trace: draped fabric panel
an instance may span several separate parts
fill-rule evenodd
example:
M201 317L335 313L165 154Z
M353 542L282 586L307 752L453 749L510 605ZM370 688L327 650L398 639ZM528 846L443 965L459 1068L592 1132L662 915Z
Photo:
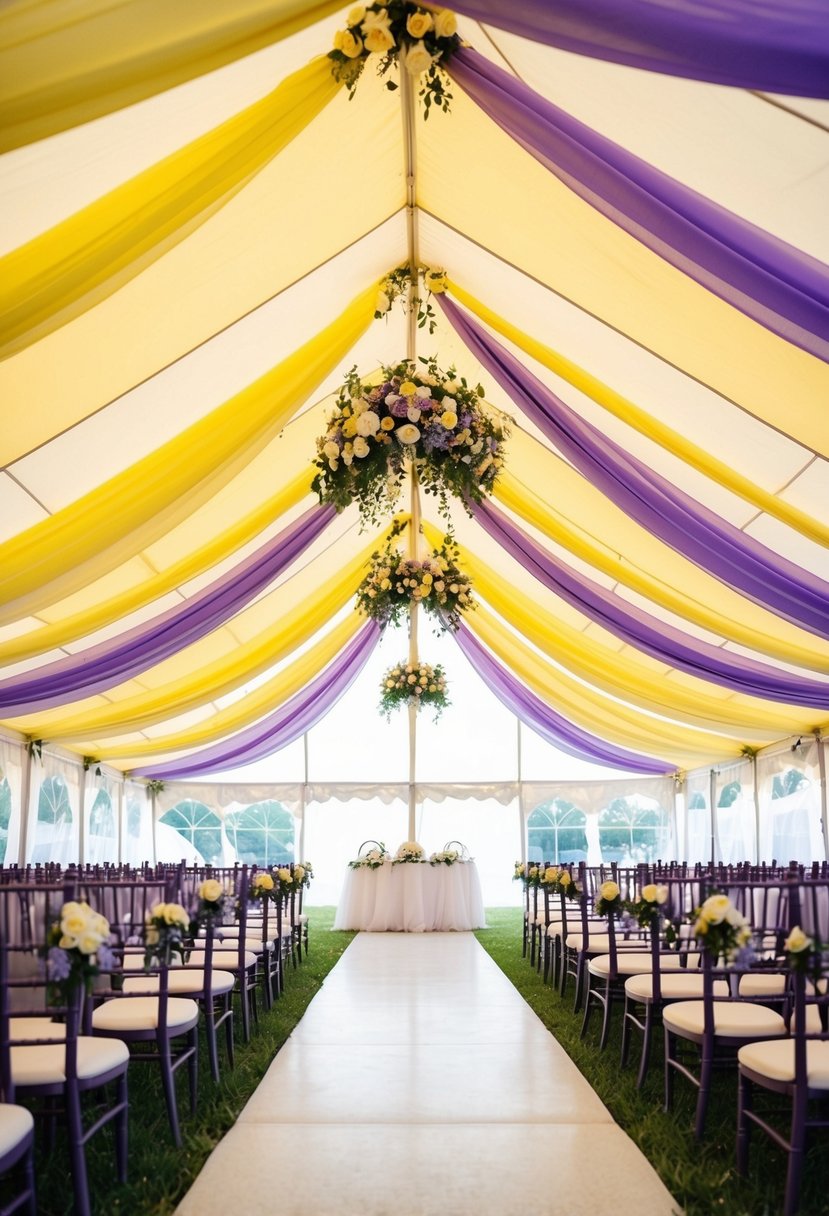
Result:
M285 38L340 7L336 0L241 0L229 8L223 0L204 0L195 6L188 0L131 0L127 3L102 5L99 0L43 0L35 6L23 0L13 0L0 11L0 152L41 139L171 88Z
M526 724L555 746L567 754L589 759L630 772L659 773L670 771L672 765L613 745L579 728L546 705L507 670L494 660L463 623L456 634L459 647L489 688Z
M378 641L380 630L375 622L369 621L361 627L359 634L322 675L308 684L293 698L276 712L254 726L194 755L186 761L172 761L134 770L135 776L188 778L235 766L244 765L278 750L303 734L322 718L347 690L362 669Z
M735 589L794 623L823 637L829 636L829 584L778 555L703 507L605 436L561 401L451 300L441 296L441 306L474 354L524 412L589 480L651 532Z
M732 464L661 423L631 401L550 347L522 332L450 279L449 285L452 293L464 307L526 353L613 414L688 464L753 505L822 545L829 545L829 526L795 505L764 489L744 476Z
M321 534L334 515L333 507L316 506L309 509L294 523L244 561L186 602L111 640L40 668L35 676L0 681L0 713L31 714L40 709L55 708L77 698L103 691L161 661L223 624L296 560Z
M657 658L691 674L752 695L823 710L829 707L829 685L807 677L800 677L747 657L741 657L686 634L671 626L660 622L634 606L626 604L593 581L568 568L540 548L526 533L490 504L484 503L474 507L475 518L499 543L541 582L581 611L630 644Z
M281 83L271 94L189 145L177 151L61 223L0 259L0 357L7 357L66 323L123 285L184 238L241 190L248 181L317 116L338 91L327 60L319 57Z
M455 11L531 39L579 54L647 70L750 89L826 98L829 94L829 34L822 0L789 0L784 4L758 4L753 0L708 0L702 4L653 3L649 0L527 0L514 0L507 6L500 0L457 0Z
M352 345L372 319L377 287L373 285L354 299L344 313L277 366L157 450L57 514L0 546L0 621L11 620L40 603L51 602L77 588L151 543L229 480L237 470L279 432L295 410Z
M820 358L829 358L829 272L822 264L721 208L584 126L470 48L463 48L451 61L450 72L454 78L492 118L522 146L592 206L693 279L769 329Z

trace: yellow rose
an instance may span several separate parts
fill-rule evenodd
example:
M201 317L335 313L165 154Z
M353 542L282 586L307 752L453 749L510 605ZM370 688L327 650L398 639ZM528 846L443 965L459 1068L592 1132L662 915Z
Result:
M395 46L395 39L390 29L383 27L376 26L365 31L364 41L365 49L371 53L377 53L381 54L391 49Z
M800 953L812 947L814 943L812 938L807 935L800 926L795 926L789 934L784 944L784 949L791 953Z
M572 877L568 871L564 870L561 874L559 881L562 887L566 888L570 886L572 882Z
M301 865L295 865L294 870L294 877L295 881L300 882L304 879L305 875L305 868Z
M61 913L60 929L64 935L78 937L86 930L90 916L90 910L88 905L71 901L64 904Z
M648 884L641 889L641 898L646 901L652 903L656 902L657 898L657 888L655 884Z
M385 416L381 421L380 425L382 430L387 431L393 430L395 425L394 420L391 416Z
M286 867L282 867L278 869L277 874L280 881L286 883L291 882L291 871Z
M457 21L455 13L445 9L440 11L435 15L434 22L435 33L438 38L448 38L454 36L457 31Z
M452 429L457 425L458 417L454 411L447 410L441 415L440 422L448 431Z
M254 878L254 884L259 890L269 891L273 890L274 886L273 878L268 873L259 873Z
M419 39L423 38L428 31L432 28L433 22L431 14L418 10L407 17L406 27L408 32L412 38Z
M339 48L346 57L353 59L359 58L363 51L363 43L361 38L350 31L346 29L342 34L341 44Z
M345 31L339 29L334 33L333 45L334 49L342 51Z
M189 915L182 905L174 903L165 904L163 914L165 923L171 926L178 925L184 927L189 927Z
M87 956L94 955L101 943L101 939L99 935L91 931L87 931L78 938L78 947L81 952Z
M600 885L600 895L602 899L609 902L617 898L620 894L620 889L616 883L612 881L606 881Z
M416 392L416 386L413 382L406 380L401 383L399 393L404 396L413 396Z
M347 17L347 26L352 27L357 26L361 24L365 18L366 14L366 10L364 5L357 5L350 10Z
M206 902L216 902L222 897L223 891L221 883L214 879L208 879L201 883L198 889L199 897Z

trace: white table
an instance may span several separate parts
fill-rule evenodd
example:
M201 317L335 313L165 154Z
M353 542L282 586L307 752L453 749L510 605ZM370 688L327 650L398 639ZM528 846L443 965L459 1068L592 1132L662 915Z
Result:
M449 866L424 863L403 863L395 865L389 860L376 869L365 867L347 870L334 923L334 929L353 929L371 932L398 931L411 932L465 930L486 927L479 876L474 861L459 861Z

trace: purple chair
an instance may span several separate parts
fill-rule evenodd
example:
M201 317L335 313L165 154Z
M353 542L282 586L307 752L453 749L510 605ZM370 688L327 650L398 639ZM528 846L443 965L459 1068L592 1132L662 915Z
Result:
M35 1216L37 1211L33 1159L34 1131L34 1121L32 1115L24 1106L0 1102L0 1178L13 1170L19 1170L22 1183L11 1192L8 1202L3 1202L0 1195L0 1216L10 1216L15 1212L26 1210L30 1216Z
M59 921L63 904L75 895L71 886L3 885L0 889L0 1099L11 1104L21 1098L57 1099L66 1116L75 1212L80 1216L89 1216L90 1206L85 1147L89 1139L107 1123L114 1122L117 1174L120 1181L126 1181L128 1108L127 1091L128 1049L121 1043L105 1043L80 1032L86 1004L83 983L62 995L48 988L40 959L51 923ZM114 1099L109 1106L99 1103L93 1124L85 1128L82 1107L85 1093L101 1090L113 1083Z

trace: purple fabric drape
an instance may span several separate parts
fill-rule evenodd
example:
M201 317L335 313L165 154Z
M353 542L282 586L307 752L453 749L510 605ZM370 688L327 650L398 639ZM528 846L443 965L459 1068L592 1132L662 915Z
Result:
M21 715L55 707L110 688L159 662L201 638L227 621L290 565L322 533L335 515L334 507L315 505L302 514L296 521L215 582L184 602L112 639L42 667L33 673L0 681L0 713Z
M697 193L576 120L470 48L461 48L447 64L450 74L490 118L577 195L676 268L765 327L822 359L829 360L829 267Z
M587 480L647 530L716 578L788 621L821 636L829 636L829 583L776 553L703 506L612 441L565 404L452 300L441 294L437 297L450 321L470 349L513 400Z
M525 724L558 749L572 756L640 774L663 774L675 769L676 765L626 750L600 739L570 722L552 709L506 670L483 646L462 623L454 635L461 650L495 696Z
M706 680L749 695L819 710L829 709L829 683L777 669L768 664L735 654L689 635L643 611L570 568L546 551L521 529L490 503L470 504L476 521L536 579L571 605L624 641L665 663Z
M776 3L760 3L756 0L697 0L692 4L681 4L673 0L509 0L459 0L451 5L456 12L538 42L583 55L660 73L762 91L822 98L829 98L829 20L825 0L780 0Z
M377 644L381 631L377 622L368 621L359 631L347 649L303 689L266 718L240 732L188 757L135 769L132 775L139 777L181 779L207 775L232 767L241 766L270 755L288 745L314 726L329 712L358 676Z

